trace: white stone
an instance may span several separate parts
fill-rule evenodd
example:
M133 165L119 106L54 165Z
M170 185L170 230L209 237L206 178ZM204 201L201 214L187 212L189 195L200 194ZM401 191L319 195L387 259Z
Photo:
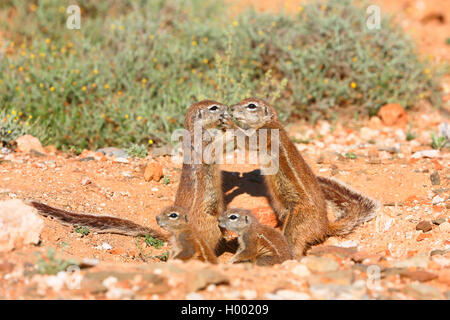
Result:
M33 207L27 205L20 200L16 199L11 200L0 201L0 252L4 252L19 248L27 244L37 244L39 241L40 234L44 226L43 221Z
M300 277L307 277L311 275L311 273L308 268L304 265L300 265L302 264L296 266L292 269L292 273Z
M433 205L438 204L444 202L444 199L442 198L438 195L437 195L432 199L432 203Z
M435 158L439 156L440 154L439 150L422 150L424 151L419 151L414 153L411 157L416 159L421 158Z

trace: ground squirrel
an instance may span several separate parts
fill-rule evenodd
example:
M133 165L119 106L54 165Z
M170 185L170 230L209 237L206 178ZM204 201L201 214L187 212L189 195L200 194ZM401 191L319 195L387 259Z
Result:
M44 216L49 216L55 219L65 225L75 225L88 227L98 233L111 233L132 236L141 236L150 235L151 237L163 240L167 240L167 237L158 231L142 226L131 221L110 216L89 214L79 214L55 208L35 201L31 201L30 204L37 209L40 214Z
M170 256L171 259L189 260L190 259L195 258L202 261L216 264L218 263L217 258L212 250L205 240L201 237L201 233L197 229L189 220L188 211L182 207L174 206L170 206L162 210L162 211L156 218L158 225L171 233L170 243L173 249Z
M232 116L239 127L243 130L252 130L267 129L267 149L270 150L271 136L271 129L278 129L279 139L279 168L275 174L264 175L265 182L268 187L273 204L278 218L282 224L282 231L293 251L295 257L301 257L310 246L323 242L329 236L348 234L354 227L363 222L371 219L374 215L378 206L376 201L364 196L340 183L327 178L317 178L304 160L295 146L291 141L278 119L274 108L262 100L254 98L248 98L231 107ZM329 200L345 211L345 214L330 224L327 215L326 200Z
M250 261L258 265L265 266L281 263L286 260L292 259L292 254L285 238L279 230L260 224L254 215L250 211L242 209L232 208L224 212L219 218L219 225L238 234L238 239L239 247L235 255L228 262L232 263Z

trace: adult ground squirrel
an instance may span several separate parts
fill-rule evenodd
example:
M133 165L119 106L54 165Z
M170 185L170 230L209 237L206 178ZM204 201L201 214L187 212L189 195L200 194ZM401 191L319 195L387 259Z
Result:
M184 152L191 152L191 158L189 162L183 164L179 186L175 198L174 205L184 208L189 209L188 214L191 223L195 225L202 238L216 251L223 237L222 231L218 225L217 219L225 206L223 201L221 172L218 164L213 163L209 164L204 162L203 151L214 139L214 129L220 128L222 124L230 120L227 111L228 106L211 100L204 100L190 106L186 113L184 127L187 131L189 137L183 137L189 141L183 141L185 148ZM31 203L43 216L51 216L66 225L78 225L88 227L103 233L118 233L133 236L147 234L163 240L165 236L154 230L141 226L130 221L113 217L74 213L58 209L36 202ZM196 134L200 135L199 145L195 144ZM199 157L199 162L194 164L195 157Z
M276 229L260 224L254 215L250 211L236 208L232 208L224 212L219 218L219 225L238 234L238 239L239 247L235 255L228 262L232 263L250 261L258 265L265 266L281 263L286 260L292 259L292 253L284 236Z
M164 209L156 218L158 225L171 233L170 242L173 250L169 258L182 260L197 259L206 262L216 264L218 263L217 258L212 250L205 240L201 237L201 233L197 229L189 220L189 215L187 210L181 207L171 206Z
M151 237L163 240L167 240L166 236L159 232L150 228L137 224L131 221L110 216L90 214L79 214L55 208L35 201L31 201L30 204L37 209L40 214L44 216L49 216L55 219L64 225L75 225L88 227L98 233L111 233L132 236L141 236L150 235Z
M327 178L317 178L304 160L279 121L274 108L262 100L254 98L248 98L231 107L232 116L242 130L254 130L267 129L267 150L271 149L271 129L278 129L279 140L278 169L275 174L264 175L265 182L268 187L275 210L282 225L282 231L293 251L295 257L301 257L310 246L323 242L328 236L343 235L348 233L357 225L372 218L375 214L378 206L376 201L351 190L343 185ZM330 224L327 216L326 199L336 203L341 209L345 209L345 214Z

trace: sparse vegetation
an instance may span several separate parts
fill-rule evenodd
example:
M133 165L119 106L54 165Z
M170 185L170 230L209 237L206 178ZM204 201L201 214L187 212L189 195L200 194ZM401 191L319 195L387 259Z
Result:
M431 141L432 139L431 145L433 149L441 150L447 143L448 141L446 137L437 135L435 132L432 132L431 135Z
M418 135L413 132L409 130L408 130L406 134L406 139L407 141L411 141L415 139L417 136Z
M77 233L81 234L83 236L87 236L90 232L89 228L84 226L75 226L73 229L74 232Z
M144 241L148 246L151 246L157 249L159 249L164 245L164 241L157 239L154 238L148 235L146 235Z
M348 159L356 159L357 157L355 153L351 153L352 152L348 153L345 153L345 157Z
M132 157L145 158L148 154L148 147L145 145L133 144L132 146L127 149L127 154Z

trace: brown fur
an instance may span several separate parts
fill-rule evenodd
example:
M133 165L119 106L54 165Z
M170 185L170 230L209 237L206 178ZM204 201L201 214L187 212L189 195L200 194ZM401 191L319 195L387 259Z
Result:
M271 198L282 226L282 230L296 257L301 257L310 246L321 243L329 236L348 234L356 225L368 220L374 216L376 206L374 201L338 183L327 178L317 178L314 174L290 139L280 123L273 107L259 99L252 98L246 99L231 107L233 116L243 128L264 129L279 129L279 170L274 175L265 175L264 178L269 190ZM329 223L327 216L326 200L339 204L341 209L345 209L346 214L335 222ZM258 107L254 110L250 110L247 106L252 103ZM268 131L268 149L270 151L270 131ZM350 206L343 206L344 203L350 203Z
M194 224L189 221L188 213L183 207L171 206L166 208L156 217L158 225L170 232L171 236L170 240L173 250L171 254L171 259L177 259L184 260L197 259L201 261L217 264L218 263L217 258L212 250L205 240L201 236ZM176 218L171 218L170 215L174 213L178 215Z
M268 226L260 224L254 215L248 210L233 208L235 209L229 209L222 214L219 219L219 224L223 227L232 231L238 233L238 237L239 247L237 253L230 259L230 263L249 261L258 265L265 266L277 264L281 263L286 260L292 259L292 253L284 236L277 230ZM228 218L232 215L239 216L235 221Z
M222 181L221 172L218 164L208 164L203 162L200 164L183 164L179 186L176 195L174 205L185 208L189 208L188 216L190 220L196 227L202 238L217 252L222 249L220 247L223 237L223 231L218 227L217 219L223 211L225 207L222 191ZM195 121L201 121L202 125L202 133L208 138L203 143L203 147L214 138L208 135L208 129L215 129L220 126L226 117L227 113L227 106L217 102L209 100L205 100L191 106L186 113L185 120L185 129L189 131L193 142L194 126ZM215 105L221 109L217 112L211 113L207 112L208 108Z
M142 226L131 221L110 216L87 214L79 214L55 208L38 202L32 201L30 204L37 209L40 214L46 217L49 216L55 219L64 225L75 225L88 227L98 233L111 233L132 236L139 236L150 235L151 237L163 240L167 240L167 237L161 233L155 230Z

